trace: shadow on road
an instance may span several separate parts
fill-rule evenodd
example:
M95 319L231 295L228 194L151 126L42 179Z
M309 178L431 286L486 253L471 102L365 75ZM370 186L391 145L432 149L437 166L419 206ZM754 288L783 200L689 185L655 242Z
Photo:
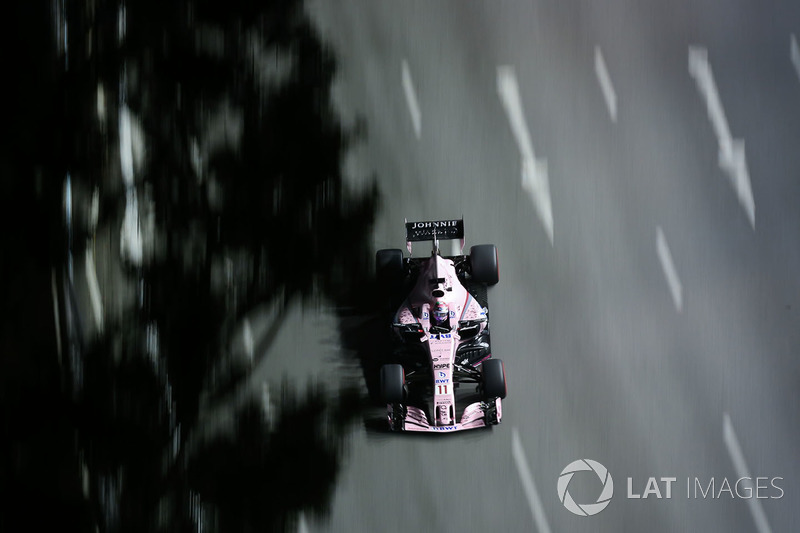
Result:
M4 428L0 530L23 523L30 529L60 523L83 531L282 530L296 527L299 513L324 516L335 485L346 433L363 404L357 390L345 388L334 393L316 385L303 394L287 383L270 400L253 396L234 414L233 431L198 440L203 411L228 400L250 375L231 348L233 331L256 306L274 306L276 324L291 300L327 299L347 308L362 304L351 297L362 292L370 255L367 244L378 201L377 187L352 192L341 175L342 156L360 136L340 123L329 97L336 64L297 0L211 2L198 0L172 2L101 0L91 3L54 2L45 6L16 2L18 50L6 76L17 80L16 112L9 125L18 135L3 161L2 204L4 251L0 260L4 310L0 399Z

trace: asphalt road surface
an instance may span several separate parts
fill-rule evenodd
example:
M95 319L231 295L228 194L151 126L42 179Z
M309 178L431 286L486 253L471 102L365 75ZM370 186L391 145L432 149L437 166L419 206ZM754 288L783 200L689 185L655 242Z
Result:
M403 247L403 220L464 217L468 245L493 242L500 250L501 283L490 291L494 356L505 360L509 390L503 424L492 430L428 438L374 435L356 427L328 521L300 523L307 531L794 531L800 521L800 327L800 59L795 36L800 36L800 6L797 2L645 1L360 1L313 3L314 17L341 60L336 96L344 117L363 116L369 139L353 153L347 167L354 179L376 172L385 201L374 235L375 248ZM561 503L556 485L563 467L583 457L602 463L614 479L614 494L607 508L593 516L576 516ZM568 487L577 504L594 503L603 485L591 472L578 472ZM762 477L759 498L749 498L744 477Z

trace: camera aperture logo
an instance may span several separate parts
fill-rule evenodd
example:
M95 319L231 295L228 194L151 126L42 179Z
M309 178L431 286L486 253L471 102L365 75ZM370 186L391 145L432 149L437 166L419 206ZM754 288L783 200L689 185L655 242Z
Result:
M607 507L613 495L614 486L612 477L604 465L591 459L581 459L572 462L563 469L558 479L557 488L559 499L566 509L579 516L591 516L599 513ZM575 474L582 471L589 471L597 475L602 484L602 490L595 503L578 504L574 501L568 489L569 484Z

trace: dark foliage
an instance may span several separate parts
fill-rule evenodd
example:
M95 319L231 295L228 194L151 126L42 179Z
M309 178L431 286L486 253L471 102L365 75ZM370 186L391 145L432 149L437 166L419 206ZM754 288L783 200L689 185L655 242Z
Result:
M323 515L338 473L343 433L359 395L345 390L331 406L326 389L312 388L303 396L285 385L274 418L267 421L260 406L250 403L238 415L235 432L190 449L190 437L199 431L202 391L236 391L249 373L231 369L219 385L210 374L226 366L228 335L239 319L258 305L317 295L344 302L356 289L368 257L365 244L376 209L377 189L355 194L344 185L340 160L357 136L342 126L329 99L336 63L296 0L210 2L194 0L172 2L100 0L93 2L17 3L18 46L8 70L17 82L18 111L9 122L17 138L1 161L5 176L0 189L4 250L0 258L4 318L0 326L2 369L0 388L3 442L1 531L58 523L74 530L148 531L193 529L197 524L222 531L279 530L290 526L300 511ZM104 260L119 261L126 279L142 296L98 337L81 338L81 315L57 337L53 321L52 280L60 309L75 309L75 289L66 273L68 256L80 256L95 232L81 217L93 189L100 192L99 226L118 236L127 193L151 198L160 247L140 266L108 254ZM119 112L123 105L140 118L148 152L132 190L125 190L119 172ZM241 118L236 141L202 145L211 111L225 105ZM245 266L245 274L215 290L215 267L231 257ZM68 175L76 196L75 219L68 227L64 221L64 182ZM287 60L265 81L262 51ZM107 119L98 119L98 86L103 88ZM158 351L148 346L149 327L157 331ZM64 353L57 357L56 342L60 340ZM199 142L203 162L195 164ZM125 38L117 34L122 20Z

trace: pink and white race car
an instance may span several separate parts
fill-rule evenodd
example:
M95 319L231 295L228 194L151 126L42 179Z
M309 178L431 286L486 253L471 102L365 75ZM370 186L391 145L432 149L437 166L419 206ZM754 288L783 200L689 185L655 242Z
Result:
M496 284L499 279L497 251L495 245L479 245L471 247L469 255L441 256L438 241L459 239L463 251L464 241L463 219L419 222L406 222L407 259L400 249L379 250L376 255L376 269L379 281L396 304L402 297L402 302L394 314L392 325L398 344L392 362L381 367L380 378L381 400L387 404L389 428L394 431L451 432L499 424L502 418L501 400L507 395L504 368L501 360L492 358L489 340L487 286ZM431 240L434 247L429 257L411 258L411 242Z

